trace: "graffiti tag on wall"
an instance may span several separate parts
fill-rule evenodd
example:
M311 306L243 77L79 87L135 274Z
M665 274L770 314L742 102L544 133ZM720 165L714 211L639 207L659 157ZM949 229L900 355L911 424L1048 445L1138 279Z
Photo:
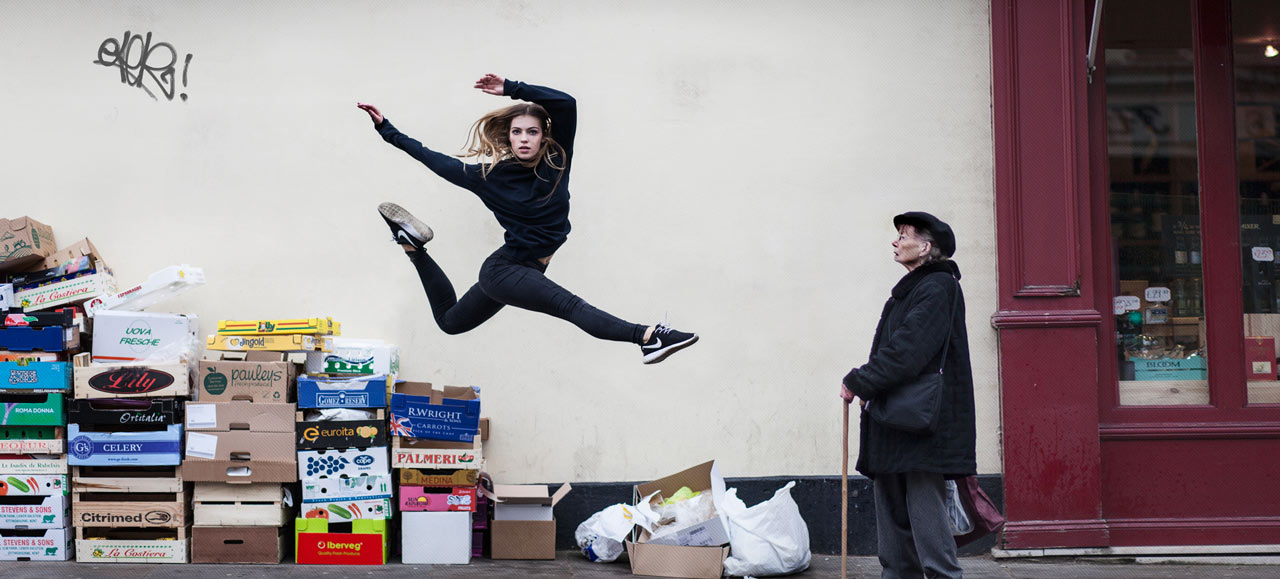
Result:
M166 42L152 42L152 32L147 32L144 36L126 31L121 39L108 38L100 44L94 64L119 68L121 83L141 89L154 99L159 100L149 84L153 85L167 100L172 101L178 88L178 54L172 45ZM193 56L187 53L181 71L181 87L187 87L187 71ZM189 96L183 92L177 95L185 102Z

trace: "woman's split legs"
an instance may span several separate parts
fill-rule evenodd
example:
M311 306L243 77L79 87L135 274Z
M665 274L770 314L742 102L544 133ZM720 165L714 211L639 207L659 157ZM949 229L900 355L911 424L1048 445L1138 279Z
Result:
M480 287L493 299L517 307L548 314L570 322L594 337L606 340L628 342L640 345L646 365L659 362L675 352L691 345L699 339L696 334L680 332L662 325L650 327L627 322L597 308L544 276L547 265L535 260L517 261L504 248L498 250L485 261L480 273Z

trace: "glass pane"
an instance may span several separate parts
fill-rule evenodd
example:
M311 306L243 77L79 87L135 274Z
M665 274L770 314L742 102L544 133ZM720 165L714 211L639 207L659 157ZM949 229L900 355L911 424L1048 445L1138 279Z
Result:
M1276 254L1280 249L1280 134L1276 129L1280 104L1280 5L1273 0L1235 0L1232 5L1235 73L1237 152L1241 208L1241 245L1243 265L1246 370L1249 404L1280 404L1280 384L1277 380L1277 344L1280 340L1280 293L1278 289Z
M1105 3L1104 21L1110 196L1117 353L1120 367L1119 398L1121 405L1205 405L1209 403L1204 332L1193 53L1190 1L1131 0Z

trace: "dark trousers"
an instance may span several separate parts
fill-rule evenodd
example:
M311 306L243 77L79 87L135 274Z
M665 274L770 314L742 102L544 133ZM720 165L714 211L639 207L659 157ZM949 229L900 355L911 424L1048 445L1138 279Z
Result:
M906 473L876 473L874 480L874 499L876 515L878 546L877 553L882 569L881 579L958 578L962 575L945 505L945 481L942 474L916 472Z
M594 307L544 276L547 265L535 260L520 261L512 257L513 252L505 246L492 253L482 264L477 281L459 300L451 283L443 271L425 251L412 252L408 254L420 277L438 326L448 334L465 333L484 323L506 305L548 314L569 321L594 337L606 340L641 343L646 327L626 322Z

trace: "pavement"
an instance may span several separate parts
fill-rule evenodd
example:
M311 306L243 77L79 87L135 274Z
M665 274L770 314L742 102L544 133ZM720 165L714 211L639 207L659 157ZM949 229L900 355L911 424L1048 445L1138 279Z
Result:
M412 578L434 577L447 578L547 578L570 577L590 579L632 577L626 562L607 564L590 563L578 552L559 552L556 561L497 561L476 558L470 565L450 566L406 565L395 563L382 566L301 566L290 563L274 565L153 564L149 565L60 562L0 562L0 577L18 579L141 579L167 577L190 579L263 578L298 578L317 579L327 577ZM1280 564L1246 564L1242 561L1211 564L1187 563L1145 563L1133 558L1075 558L995 559L986 556L961 558L965 578L973 579L1097 579L1106 578L1141 579L1205 579L1209 578L1240 579L1274 579L1280 576ZM840 578L840 557L815 555L808 570L791 576L799 579ZM880 568L875 557L850 557L847 577L861 579L878 579Z

